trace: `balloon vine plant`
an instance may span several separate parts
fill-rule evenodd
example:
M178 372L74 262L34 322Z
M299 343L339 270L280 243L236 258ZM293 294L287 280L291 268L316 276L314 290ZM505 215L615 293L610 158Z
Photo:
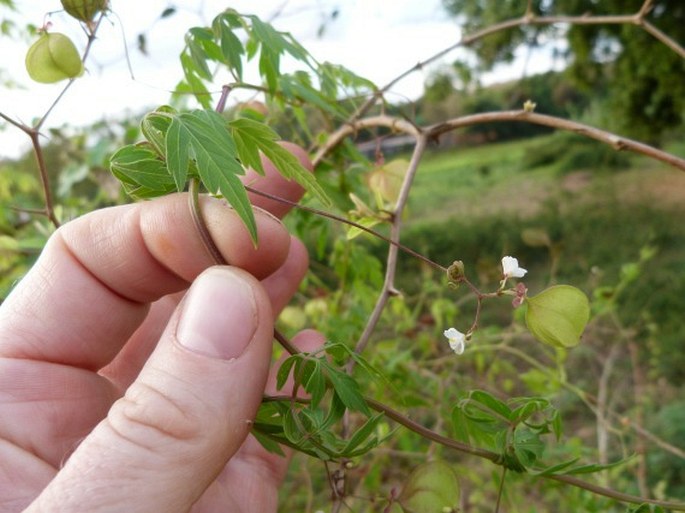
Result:
M577 288L560 284L531 295L521 279L528 273L513 256L503 256L500 285L493 291L482 292L469 277L468 265L458 260L443 266L400 243L403 213L418 165L429 141L458 128L480 123L516 120L571 131L627 151L641 153L685 171L685 160L653 147L593 127L535 112L535 105L528 101L520 110L482 113L424 126L385 113L384 95L396 82L458 47L469 45L493 33L525 25L558 23L560 19L535 15L530 6L524 15L471 35L413 67L382 88L342 67L317 60L288 33L281 32L259 18L228 9L218 14L207 27L190 28L180 59L184 77L175 94L194 95L201 108L192 111L164 105L145 115L140 124L143 140L116 150L109 159L111 169L131 198L146 199L188 190L190 212L206 246L218 265L224 262L205 225L198 203L200 191L224 198L239 215L255 244L260 244L248 192L289 204L277 195L261 191L239 180L248 167L263 175L262 155L269 159L283 176L296 181L311 194L303 204L291 204L305 213L347 225L349 240L364 232L389 243L383 284L358 340L332 340L316 353L300 353L278 329L274 337L290 354L277 373L279 389L290 376L296 382L292 396L266 396L253 426L253 434L269 451L280 452L283 445L345 469L349 463L381 445L393 433L382 427L391 421L447 449L486 459L504 469L498 493L497 512L507 472L523 473L577 487L622 502L685 511L685 504L630 495L577 477L623 464L583 464L576 458L550 463L545 452L550 442L564 436L559 413L552 402L542 397L517 397L503 400L484 390L471 390L451 407L452 437L429 429L398 410L365 394L353 370L359 367L369 378L383 382L385 375L363 356L391 297L396 295L395 274L400 251L439 271L448 289L465 288L476 300L475 316L469 327L444 327L444 336L456 356L466 352L480 323L483 303L507 296L514 308L525 307L525 325L538 341L562 352L577 346L591 315L588 297ZM28 51L25 65L33 80L47 83L69 81L53 103L53 108L81 74L97 30L110 8L107 0L61 0L66 11L84 26L88 41L81 55L67 36L45 28ZM369 128L410 135L416 140L410 162L378 165L369 182L377 205L371 207L353 193L344 197L329 171L345 159L360 159L350 137ZM384 511L457 511L459 504L459 478L447 462L436 461L419 466L407 479L401 491L391 491ZM297 130L315 142L313 162L318 173L311 174L280 144L277 132L249 109L228 117L224 111L230 92L245 89L261 94L272 108L286 110ZM39 135L52 106L36 124L28 126L0 113L1 118L25 132L32 140L45 195L45 214L56 227L60 225L53 206ZM562 18L566 23L636 23L649 32L654 28L648 21L649 0L637 14L597 20L590 16ZM344 478L332 487L336 512L347 498ZM308 119L316 113L331 130L312 135ZM657 34L669 48L685 57L684 49L664 34ZM301 70L285 73L280 65L286 57L299 63ZM245 68L256 65L261 82L246 82ZM211 105L213 83L224 83L217 106ZM334 213L335 208L351 200L355 207L347 216ZM389 236L374 227L389 224ZM303 388L308 399L298 397Z

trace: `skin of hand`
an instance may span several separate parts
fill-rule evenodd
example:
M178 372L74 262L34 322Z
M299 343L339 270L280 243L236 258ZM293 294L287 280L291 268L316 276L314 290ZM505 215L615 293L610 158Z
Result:
M221 200L203 197L200 205L210 233L229 266L214 266L194 226L184 193L155 200L96 211L65 224L51 237L36 264L0 307L0 512L274 512L277 507L277 489L284 476L288 459L267 452L248 434L263 393L275 393L275 378L270 370L274 319L297 289L308 265L306 248L286 231L278 218L288 211L282 205L254 196L259 243L256 249L237 214ZM266 178L250 172L243 179L253 186L297 202L303 192L297 185L284 180L266 160ZM293 344L308 352L321 346L322 335L309 330L294 337ZM311 169L304 150L284 142L284 146Z

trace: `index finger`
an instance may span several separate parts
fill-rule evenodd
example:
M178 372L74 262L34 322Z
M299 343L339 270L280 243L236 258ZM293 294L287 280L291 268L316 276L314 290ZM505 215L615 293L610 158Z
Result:
M36 264L0 307L0 357L36 359L97 370L110 361L146 316L150 303L165 295L185 289L196 276L215 263L206 250L192 220L185 194L175 194L157 200L100 210L65 224L52 236ZM260 244L255 248L239 216L223 202L213 198L203 198L201 204L208 229L225 260L261 278L272 273L285 261L291 239L283 225L276 218L261 210L255 212Z
M184 290L193 279L214 262L208 254L192 220L185 194L176 194L152 201L97 211L64 225L49 241L37 263L0 307L0 357L37 359L92 369L100 369L111 360L147 315L150 303L167 294ZM242 268L259 278L267 277L284 262L288 253L290 237L280 222L264 210L255 212L260 245L255 248L241 220L223 201L203 197L201 205L207 227L218 249L229 263ZM264 160L264 166L269 176L262 178L262 186L271 187L270 182L284 181L271 162ZM307 167L312 168L303 150L288 144L283 144ZM281 194L293 202L303 195L301 189L290 186ZM282 216L288 211L280 207L275 214Z

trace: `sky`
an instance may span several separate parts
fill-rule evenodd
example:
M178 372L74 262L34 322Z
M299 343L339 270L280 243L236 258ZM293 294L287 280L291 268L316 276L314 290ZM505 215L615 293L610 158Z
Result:
M167 103L171 91L182 76L178 56L183 46L183 36L189 27L209 24L214 16L229 5L240 12L254 14L272 22L277 29L291 32L316 59L342 65L382 86L414 65L458 41L460 36L458 24L446 15L439 0L247 0L111 0L113 14L103 23L86 65L86 72L72 87L51 114L45 128L66 124L83 125L128 112L135 113ZM62 89L63 83L45 85L32 82L24 68L24 58L31 41L16 41L0 37L0 67L21 87L5 88L0 84L0 112L27 123L44 113ZM85 46L86 37L76 21L64 13L58 0L16 0L17 10L12 16L21 26L30 23L41 27L48 20L52 31L68 34L80 49ZM391 90L390 100L415 99L420 96L428 73L456 58L454 53L426 70L412 74ZM12 126L0 131L0 158L15 156L28 147L27 137ZM524 64L519 62L495 73L494 77L505 78L522 74ZM147 56L136 49L137 35L145 32L147 43ZM169 6L176 6L176 15L160 18L162 11ZM325 19L327 27L322 36L317 32ZM126 47L133 74L132 78L126 56ZM332 20L332 11L339 14ZM531 71L529 60L526 71Z

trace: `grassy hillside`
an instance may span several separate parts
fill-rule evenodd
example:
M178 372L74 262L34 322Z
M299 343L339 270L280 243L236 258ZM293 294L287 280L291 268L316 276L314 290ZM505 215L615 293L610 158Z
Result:
M601 154L597 161L575 166L571 157L578 154L578 147L567 147L568 140L554 135L531 139L427 154L421 163L410 199L409 224L439 221L457 218L475 218L505 215L527 218L537 215L548 201L557 201L564 204L602 199L630 204L649 204L653 207L678 210L685 207L685 173L645 158L623 154L621 165L610 168L602 165ZM671 145L667 149L677 154L685 155L685 143ZM590 150L603 150L602 146L593 144ZM549 153L550 157L539 157L544 152Z
M558 136L546 136L541 138L426 155L419 169L411 196L403 241L444 265L461 258L467 265L467 270L484 285L499 279L486 269L496 268L498 260L504 254L516 255L531 272L525 281L532 291L551 283L569 283L584 289L591 297L618 284L631 264L641 266L641 270L619 297L621 319L637 333L651 333L659 342L661 349L653 356L658 372L677 383L685 376L685 329L681 314L685 309L685 180L685 173L642 157L625 155L621 164L571 167L569 157L579 150L573 145L560 147ZM407 290L418 290L421 285L416 262L405 258L402 276ZM558 158L540 165L531 165L543 151L554 153ZM648 249L654 253L649 261L638 265L640 255ZM677 154L685 154L685 143L666 148ZM540 244L540 237L549 239L550 244Z

